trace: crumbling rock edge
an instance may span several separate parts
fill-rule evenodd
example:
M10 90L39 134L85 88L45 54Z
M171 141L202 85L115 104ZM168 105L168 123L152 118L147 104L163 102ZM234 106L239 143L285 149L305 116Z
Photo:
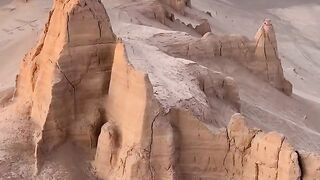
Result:
M152 86L146 74L134 68L127 58L123 44L117 44L116 53L121 55L115 57L109 93L110 97L107 101L107 116L108 122L103 126L99 137L96 155L94 163L98 176L104 179L187 179L202 178L217 179L225 177L229 179L308 179L318 176L317 165L313 164L309 166L305 163L309 161L313 163L317 161L317 156L312 157L302 153L298 154L282 134L274 132L265 133L258 129L249 128L244 117L240 113L233 115L227 129L218 129L198 119L188 111L174 108L165 113L153 95ZM128 104L123 98L133 102ZM127 87L127 91L118 92ZM118 107L123 107L119 113Z
M292 85L289 81L285 79L281 62L281 60L278 55L277 42L274 30L270 20L265 20L264 24L260 27L254 40L251 40L244 36L232 35L219 35L209 32L202 36L200 39L196 38L192 38L185 40L187 42L174 43L170 42L159 45L159 43L151 43L158 47L165 52L172 56L188 59L196 62L200 62L203 60L216 60L220 58L227 58L239 63L246 68L252 73L261 79L267 82L274 87L288 96L292 96ZM152 42L157 40L157 38L161 38L162 34L157 34L149 40Z
M94 148L97 144L97 149L94 163L98 176L104 179L193 179L197 178L220 179L226 177L230 179L311 179L320 176L319 166L320 156L304 153L297 153L282 135L274 132L264 133L259 130L250 128L245 123L245 118L240 114L235 114L226 129L218 129L213 125L201 120L190 111L179 108L164 109L154 95L152 83L146 73L136 70L129 60L122 42L117 42L112 30L106 13L100 1L78 0L71 0L64 3L56 1L55 8L51 13L42 39L34 50L26 56L22 63L20 73L17 79L16 100L19 106L29 112L31 119L39 127L35 133L35 154L37 170L41 174L41 165L49 153L67 140L71 140L81 147L88 148ZM203 84L199 83L199 87L206 96L239 110L239 97L236 86L232 79L208 75L208 79L202 78ZM83 31L73 28L79 26L76 16L82 13L86 14L89 19L85 19L89 28ZM217 53L223 54L221 45ZM219 78L219 83L211 83ZM86 86L80 86L84 81Z
M76 0L62 1L56 0L50 13L41 38L36 47L27 54L21 63L20 72L16 80L15 99L19 109L25 109L31 120L36 126L36 130L34 139L35 143L36 173L40 172L43 165L48 154L61 145L68 141L74 142L84 148L91 149L95 147L97 143L98 133L102 125L105 121L104 116L103 100L107 93L110 79L114 49L116 42L116 38L111 27L109 19L103 5L100 1L83 0Z

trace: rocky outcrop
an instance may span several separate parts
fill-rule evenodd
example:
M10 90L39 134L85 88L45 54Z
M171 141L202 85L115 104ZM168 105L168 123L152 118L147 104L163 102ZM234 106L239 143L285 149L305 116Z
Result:
M299 152L299 159L303 176L302 177L303 180L316 180L320 179L320 158L319 154L306 152Z
M105 112L103 105L103 101L108 92L108 90L114 53L116 38L112 31L108 16L101 2L93 0L74 0L64 1L56 0L44 30L43 36L36 47L23 59L19 75L17 77L15 97L19 105L29 109L31 119L38 127L35 140L36 146L36 156L39 163L43 154L47 153L60 144L69 140L88 148L96 147L97 137L101 127L105 120L104 116Z
M153 121L160 113L159 109L152 101L152 89L151 85L148 81L146 74L135 70L129 63L122 44L118 44L116 49L114 65L112 71L112 76L110 84L110 88L106 106L108 122L102 128L101 134L99 139L96 156L96 165L98 174L105 179L128 179L132 178L143 179L151 179L152 172L149 167L150 163L150 154L152 142L152 129Z
M207 20L203 20L203 22L198 25L194 28L196 32L197 32L201 35L203 36L204 35L209 32L212 32L209 22Z
M238 114L233 116L228 127L229 149L228 154L226 157L226 166L229 178L242 179L301 179L301 172L298 159L298 155L293 148L282 135L274 132L264 133L255 129L249 129L246 124L243 116Z
M255 57L257 58L256 67L255 66L256 71L260 71L260 73L264 73L264 76L268 82L269 82L275 87L281 90L289 95L292 94L292 87L291 83L287 81L284 77L283 70L278 54L277 42L275 32L270 19L266 19L263 24L259 29L255 37L256 44L255 49Z
M164 109L153 93L153 86L148 76L134 67L128 59L125 48L122 44L118 44L116 50L106 109L108 122L103 126L99 137L95 161L94 163L98 176L104 179L217 179L225 177L229 179L298 179L302 176L298 154L282 135L274 132L264 133L260 130L250 128L246 125L245 118L239 114L233 115L227 129L218 129L210 123L202 121L192 114L192 106L189 112L183 109L172 107L169 111ZM208 97L219 97L220 92L224 92L222 86L214 83L217 77L211 76L208 80L202 79L208 76L203 75L200 81L200 87ZM225 102L229 98L232 105L237 101L238 94L227 89L222 96Z
M175 10L181 13L182 14L183 14L186 12L183 10L187 7L191 7L191 0L160 0L160 2L164 3L164 4L169 6Z
M174 30L180 31L184 31L188 33L197 35L197 36L201 35L202 36L207 33L211 31L211 27L209 23L208 24L208 20L204 19L199 20L198 24L194 25L190 24L192 23L182 21L182 20L175 17L176 12L162 4L163 3L155 2L150 5L151 6L145 7L143 7L139 8L141 12L145 17L159 21L160 23L173 29ZM135 8L137 7L128 7L128 9Z
M274 179L289 180L301 178L301 171L298 158L298 155L283 136L277 133L264 133L256 129L251 129L247 127L244 117L239 114L234 115L231 120L227 130L222 129L218 130L200 121L189 113L181 110L173 109L166 114L160 111L153 111L146 114L153 114L153 116L140 116L144 122L138 121L140 128L144 125L150 125L151 129L145 128L141 128L141 132L126 128L126 123L116 122L124 119L114 119L114 122L109 122L103 126L99 140L95 163L100 177L107 179L199 179L205 178L210 179L217 179L225 177L228 179ZM146 112L143 107L142 112ZM132 119L135 123L137 119Z
M251 40L244 36L228 35L217 35L210 32L205 34L201 39L196 39L190 40L188 39L186 43L176 43L168 42L171 44L165 44L158 48L160 48L169 54L174 56L193 60L197 62L200 62L204 60L218 60L220 58L227 58L239 63L253 73L253 74L269 83L274 87L290 96L292 93L292 84L285 79L280 59L278 56L277 44L274 32L269 20L259 29L255 41Z
M129 58L124 42L117 41L104 8L99 0L74 0L64 1L56 0L42 38L36 48L24 58L17 80L15 96L19 108L26 108L32 121L37 125L35 141L36 146L35 155L39 169L46 155L61 144L67 141L85 148L96 149L94 164L98 176L103 179L117 180L128 179L223 179L265 179L286 180L319 177L318 157L314 155L298 154L283 135L273 132L267 133L248 127L243 116L239 114L233 115L227 128L222 128L232 113L240 111L240 100L237 85L231 77L227 77L221 73L212 71L193 62L155 54L162 62L155 62L153 54L144 56L149 47L144 43L133 41L140 49L130 48L132 54ZM267 61L259 53L260 46L253 47L252 42L243 37L225 36L221 37L208 33L198 42L192 42L182 48L185 56L191 59L195 58L222 57L237 58L246 67L264 78L264 74L255 70L255 60ZM271 42L268 46L275 47Z
M177 153L181 153L183 157L192 163L193 159L189 159L189 155L182 152L185 147L178 147L181 142L177 141L180 136L177 131L175 126L186 126L178 128L194 129L193 126L206 126L198 120L187 123L186 118L197 119L187 113L174 109L165 109L154 95L153 90L153 86L147 75L135 68L128 59L124 45L118 44L115 52L115 56L106 108L108 121L102 128L98 143L95 162L98 175L102 178L107 179L168 179L179 178L190 173L187 166L183 163L176 163L178 157ZM204 70L199 77L199 85L208 98L213 109L217 106L216 102L226 102L231 104L227 106L239 106L239 97L237 92L234 92L235 86L232 80L228 79L224 82L223 78L219 79L221 75L217 74L214 75L206 74ZM191 146L195 145L189 141L197 140L192 138L197 135L194 131L190 136L184 137L186 141L184 146ZM215 143L214 139L203 139L209 142ZM202 152L201 147L197 147L197 151ZM216 173L208 170L208 174ZM178 148L182 150L178 152ZM203 154L203 159L206 154ZM192 109L195 107L188 107ZM220 85L225 84L225 86Z

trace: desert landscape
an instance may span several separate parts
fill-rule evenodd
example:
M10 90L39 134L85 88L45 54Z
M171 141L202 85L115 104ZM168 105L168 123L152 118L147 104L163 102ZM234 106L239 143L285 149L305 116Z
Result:
M112 180L304 180L320 180L320 20L320 2L316 0L243 0L239 1L233 0L0 0L0 179L79 180L95 179Z

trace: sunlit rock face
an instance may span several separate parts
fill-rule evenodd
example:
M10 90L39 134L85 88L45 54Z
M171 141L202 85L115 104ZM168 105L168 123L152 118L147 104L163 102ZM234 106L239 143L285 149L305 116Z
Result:
M263 24L259 29L255 37L256 44L255 49L255 55L258 61L257 66L258 71L264 74L265 79L278 89L282 90L285 94L292 95L292 87L291 83L284 78L283 70L280 59L278 53L277 41L274 29L270 19L266 19Z
M114 52L116 41L116 37L113 33L108 16L101 1L91 0L72 0L66 1L56 0L50 14L41 39L36 47L27 54L22 62L20 72L17 78L15 96L21 107L28 109L32 121L37 125L38 129L36 135L36 155L37 157L50 151L55 147L67 140L71 140L85 147L92 147L96 146L98 133L102 124L105 123L103 101L108 92L110 78Z
M66 1L56 0L40 42L23 60L17 82L15 96L19 108L25 108L31 119L37 126L35 136L37 167L41 168L41 163L46 154L52 151L61 144L68 141L85 148L96 149L93 163L97 177L108 180L155 180L232 179L263 179L286 180L311 179L319 176L319 156L311 154L298 154L283 135L275 132L266 133L248 126L245 117L240 114L241 104L237 83L232 78L191 61L174 58L162 54L147 54L148 46L143 46L136 41L130 42L135 45L129 48L131 53L129 57L126 47L126 43L116 39L111 27L108 16L101 2L97 0L72 0ZM267 19L258 32L254 41L242 36L220 36L207 32L202 38L174 48L175 52L190 60L221 57L233 59L270 84L287 94L291 95L291 84L284 79L280 60L278 56L276 38L271 22ZM177 6L188 6L191 2L181 1L174 1ZM205 32L208 24L197 27ZM154 55L163 61L155 61Z

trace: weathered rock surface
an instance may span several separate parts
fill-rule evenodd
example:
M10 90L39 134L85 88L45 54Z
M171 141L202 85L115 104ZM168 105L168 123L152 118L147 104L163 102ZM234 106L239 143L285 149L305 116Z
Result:
M19 104L30 111L31 120L38 126L38 130L36 140L36 155L40 161L42 155L50 151L55 147L67 140L71 140L88 148L96 146L97 138L101 125L105 122L103 102L104 98L107 94L111 71L116 38L112 31L108 16L103 6L100 1L92 0L75 0L65 1L55 0L54 7L51 12L42 37L38 44L22 61L20 73L17 78L17 84L15 96Z
M159 48L176 57L180 57L193 60L200 63L203 60L217 60L221 57L232 59L237 63L239 63L251 71L255 75L268 82L274 87L288 95L292 95L292 84L285 79L282 66L277 51L277 44L274 32L272 26L263 28L264 24L259 30L257 34L258 38L254 41L243 36L229 35L216 35L210 32L206 34L200 39L187 40L185 44L169 42L172 44L165 44Z
M291 83L284 78L283 69L281 64L281 60L279 58L278 52L277 41L274 29L270 19L266 19L263 24L259 29L255 37L256 44L255 51L255 56L257 59L255 70L259 72L264 74L265 79L278 89L282 90L285 94L292 95L292 87Z
M189 153L196 153L192 151L183 152L188 146L194 147L193 138L197 136L197 129L191 128L194 126L205 126L205 124L186 112L172 108L168 109L164 108L153 93L153 86L146 74L134 68L127 59L126 51L123 45L119 44L116 49L109 92L107 100L107 116L108 122L103 126L98 144L95 163L99 176L106 179L166 179L181 178L189 175L191 169L198 168L196 167L190 169L183 161L193 162L193 158L190 159ZM201 87L207 96L213 98L208 101L217 101L217 97L224 101L229 102L231 106L239 107L238 93L233 91L235 88L232 80L228 79L223 88L219 79L220 75L210 76L207 75L201 76L199 88ZM216 145L215 139L219 138L205 136L203 140L209 144L203 145L199 144L200 147L195 147L195 151L201 153L204 146L208 145L207 153L214 153L214 151L210 152L211 148L216 149L221 147L217 146L208 146L213 143ZM181 142L179 141L180 135L177 128L181 129L182 134L184 128L196 131L190 134L186 130L183 138L185 147L179 147ZM209 176L214 176L215 171L206 170ZM177 158L179 154L184 157L179 162ZM198 166L205 170L205 163ZM183 120L190 117L190 122ZM203 154L203 157L198 157L204 159L207 154ZM212 105L214 110L216 105Z
M169 6L175 10L181 13L182 14L186 13L185 12L184 10L185 8L186 7L191 7L191 0L161 0L159 1Z
M209 32L212 32L210 25L207 20L203 20L203 22L198 25L194 28L196 32L197 32L202 35L204 35Z
M125 128L126 124L114 122L115 124L109 122L104 125L99 140L96 159L96 166L100 176L106 179L219 179L227 176L227 179L287 179L289 180L301 178L301 170L299 164L298 155L282 135L273 132L269 133L263 133L259 130L247 128L244 117L239 114L233 115L227 130L218 130L200 121L188 112L172 109L168 114L156 113L151 116L141 116L144 122L138 126L145 124L151 125L151 129L145 128L141 133L128 129L125 131L119 129ZM138 136L140 138L142 133L148 137L136 139L137 143L133 143L128 146L128 138L132 140ZM144 148L144 151L138 148Z
M108 121L103 127L99 139L95 163L99 177L106 179L199 179L203 178L212 179L219 179L223 177L230 179L301 179L301 171L298 156L296 152L282 135L274 132L264 133L257 129L252 129L247 126L244 117L239 114L233 115L227 129L219 129L200 120L187 111L175 108L165 111L152 92L153 87L148 76L135 68L127 58L126 51L123 45L119 44L117 47L110 87L109 96L107 100L107 117ZM212 84L211 91L220 91L218 86Z
M273 132L266 133L248 126L244 117L240 114L233 115L229 123L230 115L240 111L240 99L237 85L233 79L190 61L171 57L160 53L149 53L158 50L140 41L118 42L113 32L103 5L97 0L74 0L64 1L56 0L45 29L43 37L35 49L25 57L22 63L15 94L19 108L25 108L30 114L31 119L38 127L35 140L37 164L39 168L46 154L65 142L69 141L82 147L91 148L97 147L93 163L100 178L113 180L132 179L164 179L272 179L276 180L307 179L319 179L319 156L308 154L298 154L283 135ZM219 36L209 33L197 41L193 41L174 49L188 59L226 57L236 60L280 90L290 95L291 87L283 84L284 79L280 61L277 55L274 33L267 27L261 28L263 38L256 39L258 45L244 37L228 36ZM190 1L164 1L179 12L180 6L190 5ZM272 71L263 64L269 60L273 62ZM260 65L268 68L259 70ZM199 31L207 28L203 27L198 27Z
M149 168L150 151L152 125L152 121L157 115L157 108L153 107L151 96L152 94L152 88L145 73L134 70L127 60L123 45L119 44L116 49L116 54L111 78L109 95L107 101L107 116L108 122L103 126L99 140L97 150L96 161L97 171L100 176L106 179L128 179L132 178L143 179L151 179L151 171Z

